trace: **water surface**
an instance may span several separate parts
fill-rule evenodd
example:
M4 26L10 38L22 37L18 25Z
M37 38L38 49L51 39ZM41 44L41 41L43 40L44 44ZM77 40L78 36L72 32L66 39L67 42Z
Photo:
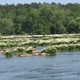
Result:
M6 57L0 54L0 80L69 80L67 79L72 80L80 80L80 51L76 51L74 52L59 52L58 51L57 56L48 56L42 57L44 56L39 56L23 57L17 57L15 56L11 58L4 58Z

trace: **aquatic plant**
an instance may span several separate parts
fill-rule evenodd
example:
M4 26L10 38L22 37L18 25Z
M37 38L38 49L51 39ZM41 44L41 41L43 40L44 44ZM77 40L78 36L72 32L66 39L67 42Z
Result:
M26 53L31 54L32 54L33 50L26 50Z
M41 53L44 52L48 55L55 56L57 51L58 50L54 47L50 47L43 49L41 52Z
M25 50L25 48L23 47L17 47L16 50L18 52L24 52Z
M62 44L64 45L58 45L54 47L59 51L68 51L68 45L66 45Z
M6 50L4 53L7 59L8 58L9 58L13 56L13 52L9 51L11 50Z

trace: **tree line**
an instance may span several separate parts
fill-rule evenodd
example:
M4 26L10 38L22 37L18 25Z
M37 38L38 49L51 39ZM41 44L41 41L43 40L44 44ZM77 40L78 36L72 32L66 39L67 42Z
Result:
M80 33L80 4L76 3L72 4L73 3L69 3L65 5L59 3L57 4L53 2L50 4L45 2L43 3L36 3L26 4L28 3L24 4L16 4L18 5L10 4L0 5L0 34L4 35L21 34L55 34L72 33Z

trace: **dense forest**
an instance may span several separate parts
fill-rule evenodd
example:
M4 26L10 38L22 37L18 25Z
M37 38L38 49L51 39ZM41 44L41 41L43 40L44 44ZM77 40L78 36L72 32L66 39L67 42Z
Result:
M65 5L59 3L57 4L53 2L51 4L47 3L43 2L45 3L36 3L26 4L28 3L24 4L16 4L18 5L10 4L0 5L0 34L3 35L11 35L18 34L16 35L21 34L55 34L72 33L80 33L80 4L76 3L72 4L73 3L69 3Z

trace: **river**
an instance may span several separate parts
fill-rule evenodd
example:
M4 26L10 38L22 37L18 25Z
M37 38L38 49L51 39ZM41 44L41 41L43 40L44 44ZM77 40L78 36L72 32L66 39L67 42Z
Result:
M56 56L39 56L23 57L18 57L14 56L11 58L4 58L6 57L0 54L0 80L69 80L67 79L72 80L80 80L80 51L75 51L73 52L58 52Z

